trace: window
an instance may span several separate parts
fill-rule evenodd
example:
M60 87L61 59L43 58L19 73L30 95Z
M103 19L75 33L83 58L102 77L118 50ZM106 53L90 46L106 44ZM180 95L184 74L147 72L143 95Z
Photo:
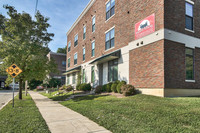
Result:
M111 82L119 80L118 79L118 59L111 61L108 62L108 81Z
M110 31L106 33L106 39L105 48L106 50L111 48L114 47L115 37L115 29L114 29L110 30Z
M85 48L83 48L83 61L85 61Z
M70 58L68 58L68 69L70 66Z
M71 42L69 42L68 45L68 52L72 51L71 50Z
M115 0L110 0L106 5L106 20L107 20L112 16L115 14Z
M92 32L96 31L95 30L95 15L92 19Z
M185 28L191 30L193 30L193 5L187 2L185 4L185 9L186 7L185 12L186 13L185 20Z
M94 57L95 55L95 41L93 41L92 44L92 55L90 56Z
M70 82L70 75L68 73L67 78L67 83L69 86Z
M62 66L65 67L66 67L66 61L62 61Z
M77 34L74 39L74 46L75 48L78 44L78 34Z
M194 50L189 48L186 48L186 80L194 80Z
M73 73L73 77L72 84L75 84L76 82L76 73Z
M83 29L83 39L87 38L86 37L86 26L84 26Z
M94 66L92 66L91 69L91 82L94 83L95 79L95 75Z
M77 63L77 53L75 53L74 58L74 65L78 64Z
M85 69L83 69L82 78L82 83L85 83Z

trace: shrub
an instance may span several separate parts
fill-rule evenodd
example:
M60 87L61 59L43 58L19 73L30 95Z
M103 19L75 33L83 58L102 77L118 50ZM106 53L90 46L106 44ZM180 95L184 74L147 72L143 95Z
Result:
M74 88L70 85L66 86L66 89L64 90L68 91L68 92L73 90Z
M76 86L76 90L80 90L80 87L81 83L78 83Z
M113 83L118 84L121 82L118 80Z
M64 85L60 87L59 90L64 90L68 87L65 85Z
M112 92L118 93L117 92L117 84L118 86L117 82L114 82L111 87Z
M129 85L123 85L121 88L121 90L124 96L129 96L133 95L135 90L134 86L127 84Z
M61 85L61 81L58 79L52 78L51 80L50 78L49 85L51 87L56 87Z
M122 85L126 85L126 82L125 81L121 81L117 86L117 92L121 94L122 93L121 90Z
M111 87L113 83L108 83L106 86L106 92L112 92Z
M106 84L102 86L102 92L106 92L107 88L106 90L107 86L107 84Z
M92 87L91 87L90 83L86 84L87 83L82 83L84 84L80 84L79 89L79 90L84 91L90 91Z
M29 83L29 86L31 90L36 89L36 87L42 84L44 82L42 81L41 81L33 79L33 81L32 79Z
M95 88L95 93L98 94L102 92L104 90L101 88L104 88L100 85Z

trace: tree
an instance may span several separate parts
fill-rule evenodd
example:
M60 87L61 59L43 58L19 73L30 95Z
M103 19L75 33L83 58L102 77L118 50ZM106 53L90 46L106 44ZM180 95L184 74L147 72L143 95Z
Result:
M23 72L15 79L20 82L19 95L19 99L22 99L22 94L23 84L26 80L31 81L32 79L39 80L43 80L48 73L56 71L56 66L54 62L48 60L47 55L49 51L48 44L51 41L54 34L48 32L47 30L50 25L47 23L49 19L42 16L38 10L35 16L36 20L33 20L30 15L24 12L19 14L14 7L7 5L3 7L8 10L7 13L9 15L9 19L2 15L0 15L0 34L2 37L2 41L0 41L0 54L2 58L4 63L2 65L2 70L4 70L8 67L14 63L20 67ZM7 81L9 81L11 78L9 75Z
M61 53L66 54L66 47L62 48L58 48L57 50L57 53Z

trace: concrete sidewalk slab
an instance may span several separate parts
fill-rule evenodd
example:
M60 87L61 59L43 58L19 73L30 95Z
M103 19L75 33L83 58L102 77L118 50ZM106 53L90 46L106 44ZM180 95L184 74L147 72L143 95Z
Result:
M66 107L65 107L57 102L51 100L46 97L42 96L43 95L36 93L38 92L29 91L29 93L34 101L35 101L36 105L46 122L48 126L50 131L53 133L112 133L94 122L85 117L78 113Z

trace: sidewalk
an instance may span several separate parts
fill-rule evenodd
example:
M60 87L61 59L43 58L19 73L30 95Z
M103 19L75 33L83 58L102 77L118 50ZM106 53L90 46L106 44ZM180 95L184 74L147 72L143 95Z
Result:
M111 133L111 132L102 127L98 125L94 122L85 117L78 113L73 111L72 110L68 108L63 106L57 102L51 100L37 93L38 92L29 91L29 93L34 101L35 101L36 105L46 122L48 126L50 131L53 133Z

